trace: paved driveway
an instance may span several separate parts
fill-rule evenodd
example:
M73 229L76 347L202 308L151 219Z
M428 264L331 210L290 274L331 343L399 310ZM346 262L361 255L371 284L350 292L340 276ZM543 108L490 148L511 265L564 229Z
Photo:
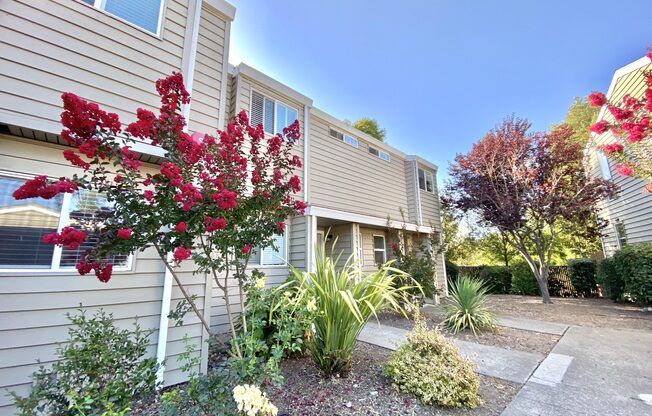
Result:
M641 398L652 397L652 332L571 326L566 332L547 359L542 363L515 398L505 410L503 416L538 416L569 415L634 416L652 415L652 405L645 403Z

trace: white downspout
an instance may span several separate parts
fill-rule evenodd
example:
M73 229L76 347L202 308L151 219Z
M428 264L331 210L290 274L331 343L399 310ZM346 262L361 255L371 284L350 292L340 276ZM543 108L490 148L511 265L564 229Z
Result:
M310 124L310 106L304 104L304 123L303 130L304 134L303 151L303 198L305 203L309 205L309 164ZM316 227L317 217L312 215L306 217L309 226L306 227L307 236L306 241L306 271L311 272L314 270L314 247L316 239Z
M190 0L189 5L189 9L194 8L192 15L192 27L187 26L185 33L184 51L182 61L181 71L184 76L185 85L188 92L192 95L198 35L202 4L202 0ZM168 315L170 311L173 280L173 275L165 266L165 273L162 297L157 346L157 361L160 366L158 371L156 380L161 386L164 380L165 367L163 364L167 355L167 344L169 321ZM190 114L190 104L185 104L182 109L183 116L188 122ZM168 253L167 260L169 264L172 260L172 253ZM188 128L186 124L183 130L187 132Z

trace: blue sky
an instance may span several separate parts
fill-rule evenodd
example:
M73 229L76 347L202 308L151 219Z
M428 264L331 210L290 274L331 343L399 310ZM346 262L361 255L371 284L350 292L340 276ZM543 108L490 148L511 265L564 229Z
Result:
M585 96L593 90L607 91L614 70L644 55L646 46L652 43L650 20L652 5L650 0L591 1L587 0L521 0L351 1L229 0L238 8L231 35L230 63L245 62L313 99L315 106L341 119L355 120L363 115L375 118L387 131L388 143L410 154L418 154L440 166L440 183L456 153L465 152L490 129L511 113L528 118L538 131L562 120L574 96Z

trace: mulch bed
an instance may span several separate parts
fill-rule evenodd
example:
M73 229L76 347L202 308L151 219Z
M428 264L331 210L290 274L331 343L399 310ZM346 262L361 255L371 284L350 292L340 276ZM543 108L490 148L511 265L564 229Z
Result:
M268 390L271 401L279 408L279 415L297 416L336 415L494 415L499 415L520 389L520 385L497 379L480 375L480 395L484 403L476 409L458 408L451 409L423 405L412 396L395 392L389 381L381 373L381 365L387 361L390 351L370 344L359 342L353 356L353 362L350 374L346 378L333 377L325 379L307 356L285 360L280 367L285 378L285 384L280 388L272 388Z
M455 334L440 325L444 318L443 313L438 313L430 309L421 313L429 328L438 327L441 333L446 337L459 339L465 341L504 348L547 355L554 347L559 340L560 336L510 328L502 327L498 327L491 331L478 332L477 335L468 330ZM410 319L406 318L399 314L391 312L384 312L379 315L379 320L381 324L407 329L412 329L414 322Z

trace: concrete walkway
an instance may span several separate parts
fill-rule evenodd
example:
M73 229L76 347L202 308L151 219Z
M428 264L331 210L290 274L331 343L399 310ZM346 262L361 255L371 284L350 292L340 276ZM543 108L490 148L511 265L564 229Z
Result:
M478 367L477 372L481 374L522 384L527 381L543 359L543 355L507 349L458 340L453 338L447 338L459 348L462 355L477 363ZM359 340L396 351L397 346L405 342L409 331L402 329L371 322L363 330L358 338Z
M644 401L652 396L652 333L609 329L571 326L562 337L549 356L544 360L504 412L502 416L543 416L562 415L575 416L582 415L627 416L652 415L652 402L648 404Z
M550 322L518 318L508 317L498 317L496 323L500 326L523 330L562 336L569 327L568 325Z

